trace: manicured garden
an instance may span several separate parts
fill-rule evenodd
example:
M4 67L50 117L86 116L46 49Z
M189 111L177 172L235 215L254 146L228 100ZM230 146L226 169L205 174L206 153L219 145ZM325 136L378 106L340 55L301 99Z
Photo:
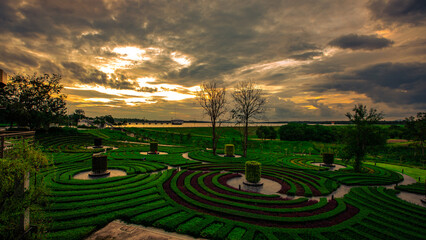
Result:
M247 157L234 157L214 156L204 144L208 144L208 130L178 128L175 133L173 129L141 129L66 131L36 136L46 154L52 158L54 165L40 169L32 183L44 181L48 190L49 204L43 208L49 222L46 239L83 239L115 219L209 239L424 239L425 234L426 208L404 201L397 197L398 191L404 191L422 193L423 183L387 188L381 186L400 183L404 178L388 167L383 168L378 164L364 164L361 172L356 174L350 166L336 171L328 171L328 167L318 166L310 163L321 161L319 144L314 142L264 141L256 140L251 143ZM255 161L261 164L262 177L277 182L281 188L276 194L268 195L242 190L228 184L229 180L241 178L245 171L245 161ZM108 169L118 169L126 172L127 176L83 180L73 179L74 174L91 170L92 154L99 152L108 156ZM235 155L242 155L236 130L224 130L224 140L220 140L218 154L225 154L225 144L235 144ZM342 186L354 186L342 199L330 196ZM168 154L143 154L151 151L149 141L158 141L158 151ZM95 138L102 138L105 148L91 148ZM345 165L340 159L335 159L335 163Z

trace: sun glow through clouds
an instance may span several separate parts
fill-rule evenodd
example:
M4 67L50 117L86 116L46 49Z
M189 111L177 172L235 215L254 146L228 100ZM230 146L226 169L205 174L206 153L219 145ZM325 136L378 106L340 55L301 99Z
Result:
M172 54L171 52L171 57L173 60L181 65L185 66L189 66L191 63L190 59L184 55L182 54L178 54L177 52L173 52Z
M112 74L118 69L128 69L132 66L144 61L150 60L152 58L146 53L154 51L148 47L148 51L137 47L128 46L123 47L116 47L111 50L107 47L102 47L101 50L118 54L119 56L106 59L102 57L97 57L98 64L97 68L101 71L107 74Z
M127 46L128 47L117 47L113 49L113 52L120 54L122 59L132 60L134 61L149 60L150 58L142 55L146 54L146 50L135 47L131 47Z
M148 104L157 103L159 99L170 101L177 101L186 99L195 98L195 91L198 89L197 86L187 88L179 85L165 84L155 84L156 78L145 77L143 78L139 78L135 81L138 83L139 87L134 90L109 88L101 85L86 85L78 84L73 87L64 87L68 89L84 91L94 91L105 94L116 96L116 98L86 98L82 101L89 102L109 103L115 101L125 102L125 105L134 106L140 103ZM148 89L148 91L144 90Z

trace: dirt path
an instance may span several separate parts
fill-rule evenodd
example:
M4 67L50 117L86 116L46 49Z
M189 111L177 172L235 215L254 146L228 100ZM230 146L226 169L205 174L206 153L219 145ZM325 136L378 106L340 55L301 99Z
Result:
M96 232L89 236L86 240L117 240L121 239L134 240L190 240L197 239L190 236L174 233L167 232L163 230L155 228L125 223L119 220L114 220L104 227Z

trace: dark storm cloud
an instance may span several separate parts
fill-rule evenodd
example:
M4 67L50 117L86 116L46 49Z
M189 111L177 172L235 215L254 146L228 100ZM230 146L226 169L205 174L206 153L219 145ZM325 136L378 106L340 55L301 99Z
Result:
M12 49L4 47L0 47L0 61L3 61L5 65L10 64L10 60L14 61L12 63L19 66L25 66L32 67L34 68L39 66L38 62L38 58L29 53L21 51L20 49L16 48Z
M371 0L367 5L370 10L372 14L373 19L380 20L388 24L397 23L402 24L400 23L416 24L424 24L426 20L426 1L422 0Z
M366 68L354 72L356 78L371 82L386 87L395 88L399 88L410 85L416 83L425 83L426 79L426 63L383 63L375 65L366 67Z
M108 98L112 99L113 98L118 98L116 97L118 96L109 94L97 92L97 91L90 90L86 90L80 89L82 90L73 89L69 89L65 88L63 92L66 94L75 95L76 95L82 98Z
M291 111L293 115L303 118L326 117L335 106L326 105L327 100L299 103L304 95L312 89L327 95L324 83L336 80L335 89L357 89L373 99L388 102L392 100L396 104L422 101L420 94L412 93L422 89L417 80L400 85L395 77L393 85L388 86L375 78L387 76L386 72L391 72L396 76L401 71L408 74L404 67L384 66L383 75L375 75L371 72L382 70L375 63L390 61L418 62L425 58L422 37L425 29L420 26L424 21L424 5L419 1L357 1L348 0L306 1L257 0L179 1L159 0L155 1L135 0L84 0L68 1L46 0L1 0L0 5L0 65L9 72L61 72L65 85L70 87L76 84L101 85L108 88L127 89L149 92L160 91L160 89L139 86L135 80L146 77L156 79L153 84L173 84L190 87L212 79L223 81L227 88L241 79L252 79L269 88L264 90L275 92L271 96L298 97L298 104L287 103L286 108L277 106L278 111ZM134 47L146 51L140 60L126 59L126 55L114 52L115 47ZM149 106L135 105L153 114L158 110L168 111L165 100ZM411 23L403 26L409 31L395 34L395 28L384 29L389 23ZM122 105L118 113L135 114L131 106ZM347 51L328 47L330 42L343 49L382 50L378 51ZM172 53L189 60L187 64L173 58ZM375 36L378 30L385 30L387 38ZM111 74L105 74L101 69L117 69ZM303 104L312 106L317 109L307 109ZM390 39L397 41L392 49ZM414 24L418 33L409 29ZM344 35L348 33L359 33L364 35ZM286 117L277 112L276 118ZM391 100L385 99L385 91ZM377 66L373 70L366 66ZM372 91L382 91L375 95ZM170 101L171 106L178 101ZM90 97L91 92L83 96Z
M390 40L385 38L374 35L367 35L347 34L349 35L344 35L337 38L331 41L328 45L338 47L344 49L361 50L359 49L372 50L379 49L383 48L388 47L394 43Z
M314 58L315 57L321 56L324 54L321 52L306 52L304 53L290 56L289 58L290 58L298 60L309 60Z
M86 67L78 63L74 62L63 62L62 65L65 69L71 73L69 77L73 78L81 83L86 84L96 84L119 89L133 89L134 86L128 82L126 76L122 74L113 74L110 79L105 73L98 70L92 67Z
M186 86L192 86L206 80L220 77L248 64L254 64L260 61L280 59L291 57L298 59L309 59L318 53L308 53L320 49L319 45L313 42L312 33L299 26L295 26L295 22L302 23L303 16L295 12L302 12L306 15L321 17L328 14L339 4L310 2L310 9L303 3L275 1L245 1L243 5L238 1L195 2L191 1L111 1L69 2L61 3L51 0L45 0L35 4L25 4L19 7L12 1L5 2L10 12L7 18L9 24L3 25L7 30L19 35L30 35L34 38L38 36L46 36L48 40L41 50L63 55L64 59L71 49L83 55L107 57L115 54L102 48L105 44L109 46L132 45L142 47L156 47L171 51L177 50L182 53L194 57L190 66L180 69L175 69L170 62L156 58L154 62L149 60L137 68L141 70L136 72L160 77L162 81L173 83L179 82ZM92 73L91 79L101 83L104 79L100 73ZM65 42L71 46L58 46L58 42ZM316 8L323 8L324 12L312 11ZM20 15L25 16L21 20Z
M191 66L183 68L178 70L174 70L163 75L161 77L165 79L178 80L181 85L188 86L192 86L201 82L212 79L216 79L223 75L232 71L243 65L233 62L230 58L218 57L213 59L209 59L209 64L206 64L206 62L201 61L191 64Z
M86 69L85 67L78 63L72 62L66 62L62 63L63 67L67 69L71 72L73 77L82 83L93 83L102 85L107 83L108 79L107 75L104 73L93 68Z
M344 115L336 109L332 109L328 106L323 103L317 102L321 99L311 100L308 102L316 109L309 109L302 105L298 104L290 100L279 100L274 97L270 98L271 105L269 110L271 111L270 115L275 119L286 119L292 121L303 119L329 120L342 119Z
M376 102L382 102L390 104L415 104L421 106L426 107L426 84L424 84L426 79L426 63L382 63L373 65L345 74L336 74L330 79L331 83L317 85L317 91L324 91L334 89L345 91L353 91L365 94Z

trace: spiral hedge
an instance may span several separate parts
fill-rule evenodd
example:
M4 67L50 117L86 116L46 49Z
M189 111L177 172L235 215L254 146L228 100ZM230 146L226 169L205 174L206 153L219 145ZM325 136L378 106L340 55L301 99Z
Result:
M270 154L254 154L248 158L225 158L213 155L208 151L185 147L160 147L169 155L141 155L140 151L149 151L149 145L139 145L108 140L107 144L119 148L108 152L108 168L124 170L127 176L86 180L73 179L74 175L91 169L91 152L84 149L85 140L78 142L75 137L65 136L56 140L45 137L41 141L46 151L53 158L55 165L40 170L36 177L38 182L45 181L49 194L50 204L43 209L51 224L48 228L47 239L84 239L91 233L104 226L114 219L120 219L131 223L157 227L170 231L211 239L411 239L424 239L426 232L424 225L426 218L426 209L409 203L396 197L396 191L379 187L355 187L343 198L326 199L320 197L332 194L341 184L350 185L388 184L400 181L399 174L374 166L366 165L362 174L349 171L328 171L324 168L310 165L310 161L316 160L320 157L292 157ZM292 198L284 198L278 195L267 195L240 190L227 184L229 180L241 177L238 173L244 173L244 162L251 160L262 162L262 177L278 182L281 186L279 193L300 197ZM197 161L186 159L181 155L186 152ZM169 166L180 166L182 170L170 169ZM89 141L94 136L82 135ZM317 196L316 200L308 198L312 196ZM209 162L203 165L198 161Z
M228 178L233 176L229 174L221 174L218 172L212 172L192 171L184 170L176 173L167 181L162 185L166 192L174 201L194 210L216 216L228 218L234 220L263 226L274 227L299 228L325 227L337 224L357 214L359 210L358 209L344 203L342 199L330 200L323 199L319 202L306 199L288 200L277 197L265 197L260 194L256 195L243 195L234 191L228 191L220 185Z
M421 194L426 196L426 183L422 183L416 182L418 183L415 183L407 185L399 185L394 188L401 191L404 191L414 193Z
M339 171L324 171L319 173L319 175L326 177L347 185L385 185L397 183L402 181L403 179L402 175L390 170L385 169L380 167L365 164L362 169L362 173L353 172L353 170L348 170L342 169Z
M275 181L281 184L281 189L278 193L300 196L320 196L327 195L336 190L339 185L337 182L321 176L314 172L309 173L299 170L275 167L271 166L262 166L262 177ZM186 167L191 170L199 170L210 171L221 170L244 173L245 167L241 164L199 164Z

